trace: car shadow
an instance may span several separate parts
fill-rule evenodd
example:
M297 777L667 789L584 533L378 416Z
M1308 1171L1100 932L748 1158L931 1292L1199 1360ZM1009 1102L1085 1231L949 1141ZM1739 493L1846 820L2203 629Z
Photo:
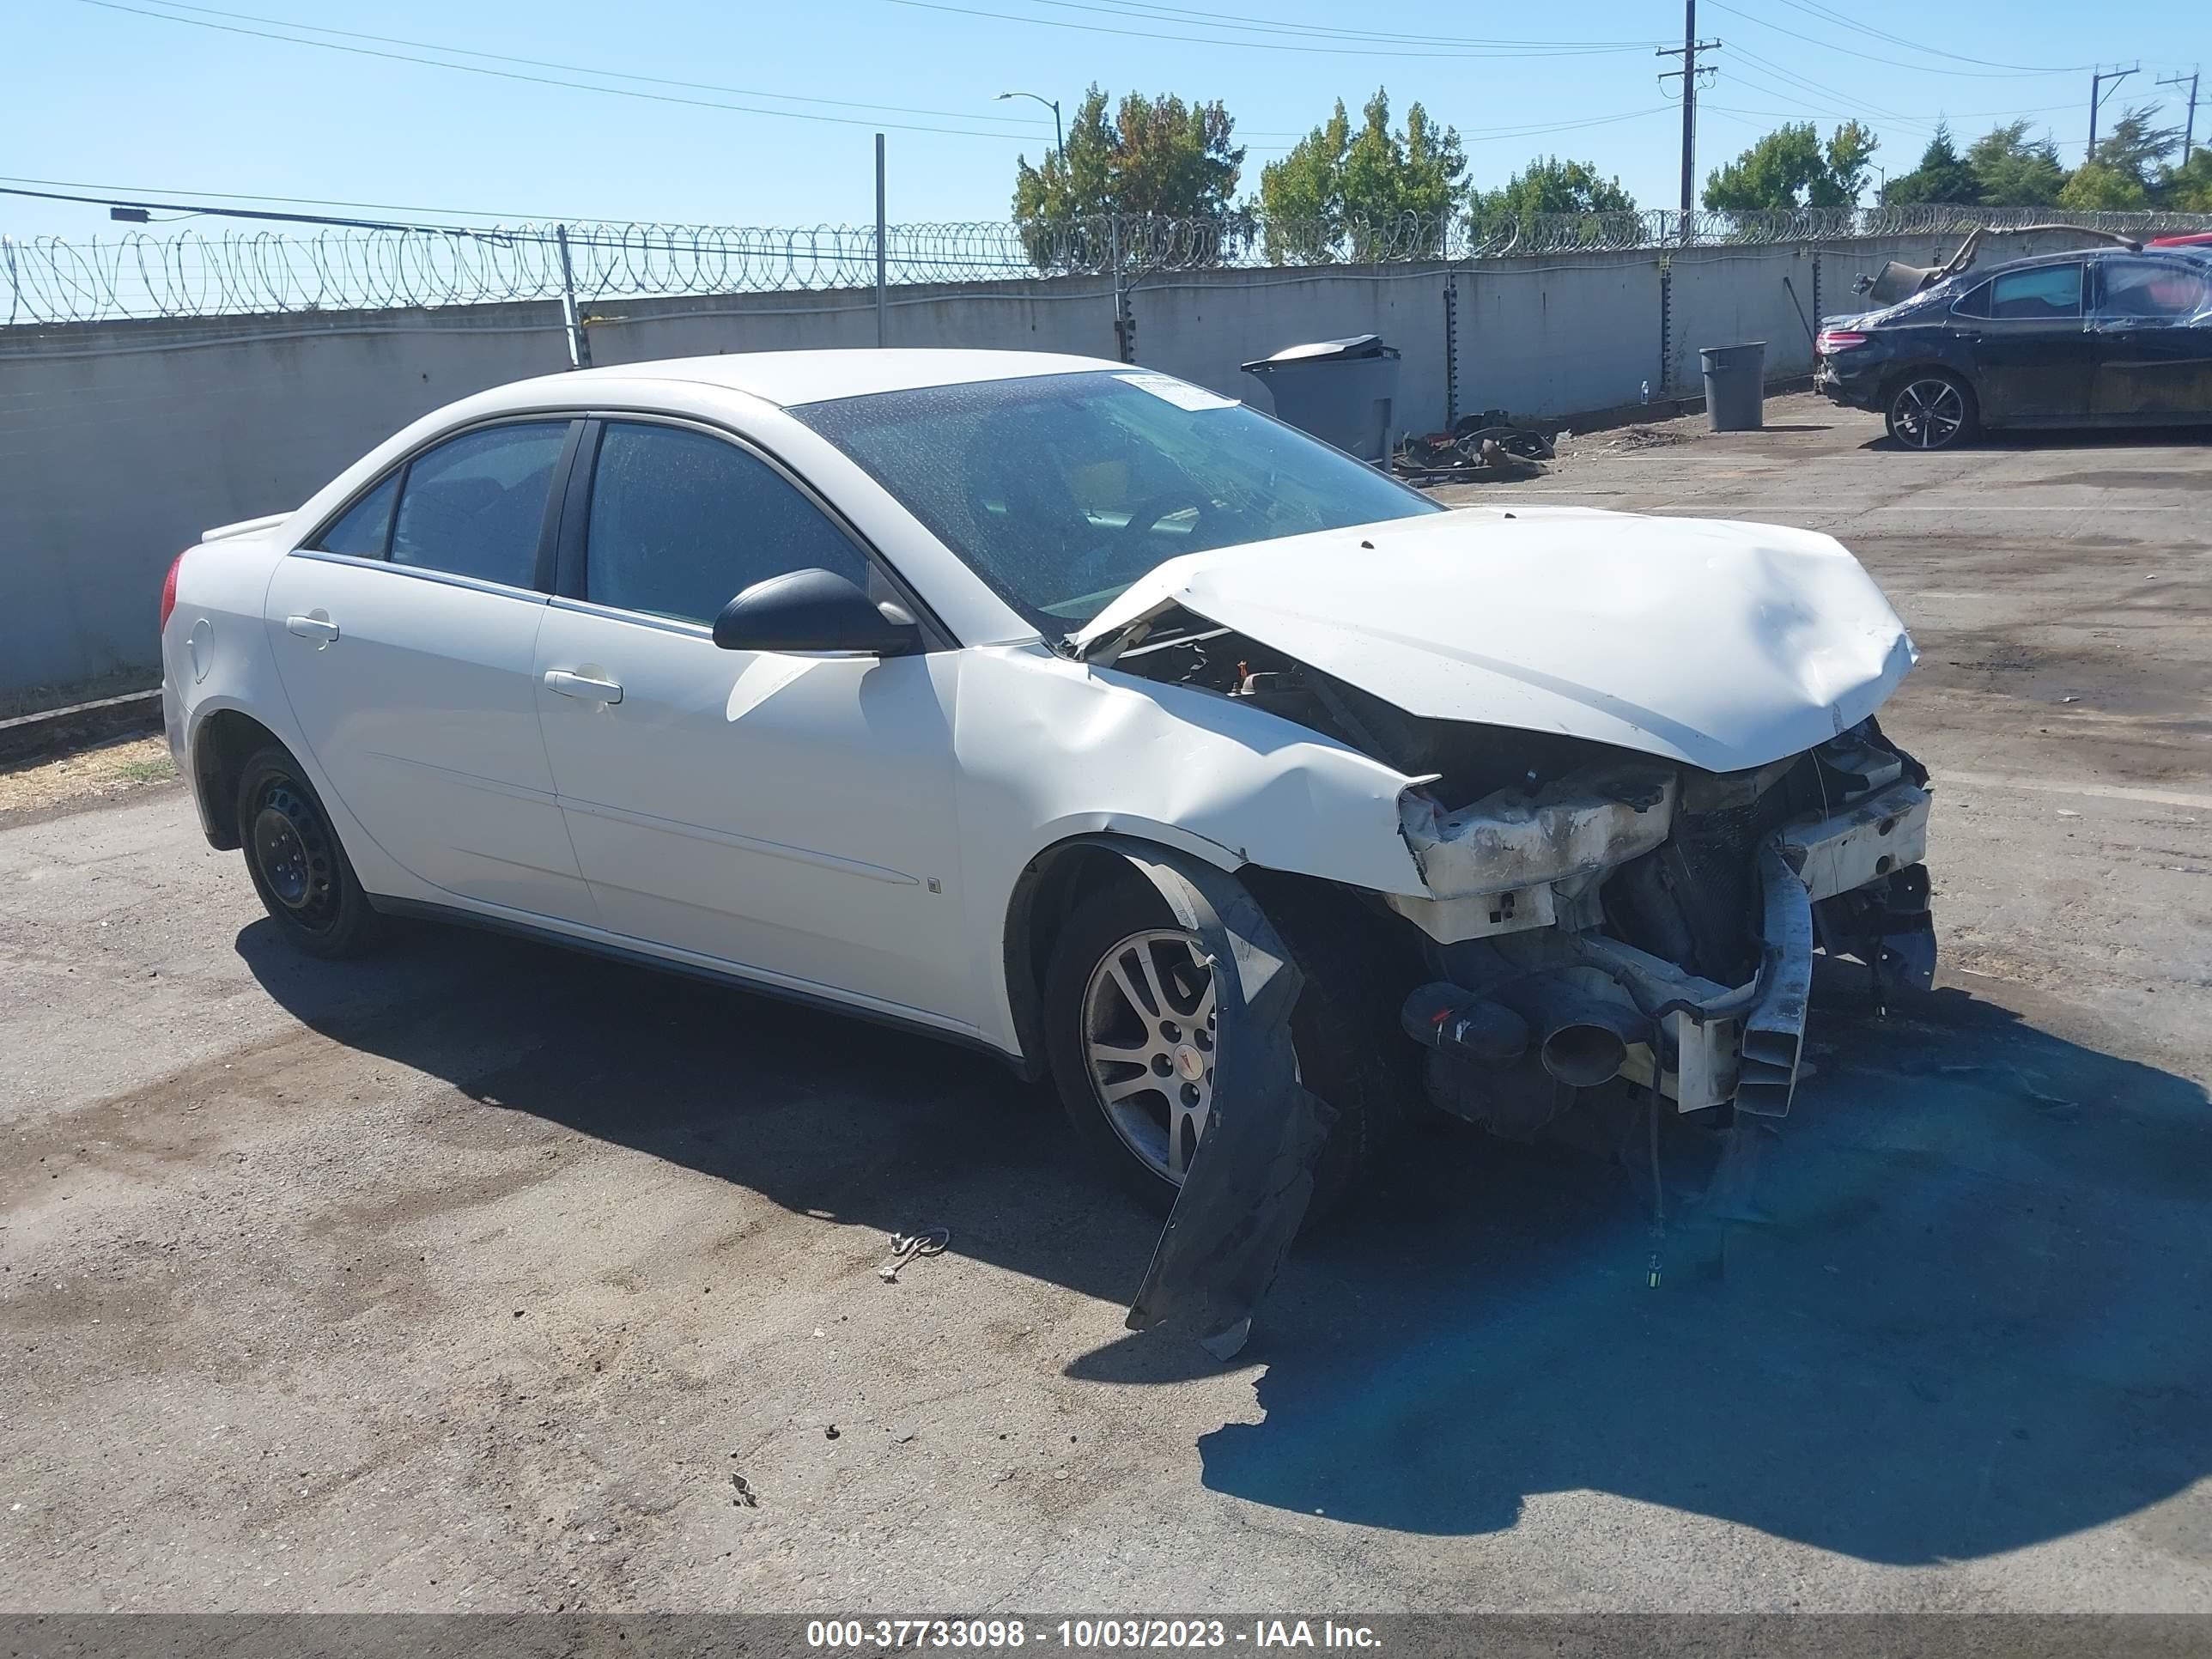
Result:
M1993 453L2095 450L2114 448L2198 448L2212 441L2212 422L2203 425L2125 428L2004 429L1978 433L1970 442L1953 445L1939 451L1925 452L1899 443L1883 433L1858 446L1862 451L1950 454L1976 452Z
M1654 1240L1646 1188L1628 1168L1558 1151L1505 1146L1440 1123L1364 1207L1301 1240L1243 1356L1263 1420L1227 1425L1199 1438L1206 1486L1264 1506L1400 1532L1460 1534L1508 1528L1543 1494L1589 1489L1711 1516L1874 1562L1911 1564L1991 1555L2128 1516L2159 1546L2205 1559L2212 1504L2190 1489L2212 1470L2212 1119L2196 1083L2059 1036L2068 1012L2011 985L1942 991L1878 1018L1854 979L1829 975L1816 1009L1808 1077L1761 1176L1762 1223L1733 1231L1723 1278L1700 1276L1677 1226ZM743 1186L797 1213L891 1230L948 1225L956 1251L1103 1299L1126 1300L1145 1269L1158 1223L1083 1170L1048 1099L987 1055L709 986L504 939L416 928L374 963L337 968L298 958L260 921L239 935L239 952L269 993L313 1029L450 1081L490 1109L525 1112ZM1158 1384L1218 1369L1193 1344L1154 1332L1126 1337L1071 1363L1067 1375L1109 1385Z

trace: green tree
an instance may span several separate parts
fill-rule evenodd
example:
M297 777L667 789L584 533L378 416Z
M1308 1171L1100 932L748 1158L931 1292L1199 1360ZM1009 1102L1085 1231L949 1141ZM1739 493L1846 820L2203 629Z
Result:
M2157 105L2129 108L2107 137L2099 142L2088 162L2114 172L2148 196L2155 186L2165 169L2165 159L2180 138L2179 128L2154 126Z
M1480 240L1498 237L1511 224L1543 215L1587 215L1636 212L1635 200L1614 179L1607 179L1589 163L1549 156L1534 160L1499 188L1472 193L1468 215L1469 227Z
M1429 251L1439 251L1449 221L1464 192L1465 156L1455 130L1435 125L1419 102L1408 106L1403 131L1392 132L1386 91L1379 88L1364 107L1362 122L1355 130L1340 100L1328 120L1311 131L1288 155L1261 170L1259 201L1264 217L1266 256L1273 263L1324 263L1357 254L1366 231L1378 230L1395 238L1411 222Z
M1973 204L1984 199L1978 176L1967 161L1957 153L1948 125L1940 123L1914 170L1887 180L1879 195L1884 206L1929 204Z
M2076 211L2121 210L2141 209L2148 204L2148 191L2143 182L2102 161L2089 161L2069 174L2057 198L2057 205Z
M1234 200L1245 151L1231 141L1233 120L1220 101L1188 104L1175 95L1126 94L1109 117L1108 94L1094 84L1079 106L1067 131L1064 152L1049 152L1039 166L1018 159L1012 210L1033 260L1042 269L1054 261L1066 238L1081 223L1115 214L1209 222L1223 232L1233 229L1241 219Z
M2163 204L2181 211L2212 213L2212 149L2200 145L2194 149L2182 167L2169 171L2160 183L2160 195Z
M2047 206L2057 202L2066 178L2054 142L2048 137L2032 141L2027 137L2029 123L2024 119L1994 128L1969 149L1966 158L1979 188L1979 200L1985 205L2002 207Z
M1837 126L1824 146L1813 123L1787 125L1764 137L1733 161L1711 173L1702 196L1708 210L1741 213L1804 207L1855 206L1863 189L1878 140L1864 125L1852 119Z

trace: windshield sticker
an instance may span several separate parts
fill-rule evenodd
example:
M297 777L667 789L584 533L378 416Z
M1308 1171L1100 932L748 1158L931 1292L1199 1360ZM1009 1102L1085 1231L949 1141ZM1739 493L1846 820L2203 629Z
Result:
M1201 410L1239 407L1238 401L1158 373L1139 373L1116 375L1116 379L1187 410Z

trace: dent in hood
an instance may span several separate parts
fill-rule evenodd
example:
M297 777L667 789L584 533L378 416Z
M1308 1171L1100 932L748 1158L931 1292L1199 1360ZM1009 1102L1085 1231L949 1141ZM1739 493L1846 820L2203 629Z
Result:
M1826 534L1773 526L1521 506L1476 508L1184 555L1155 568L1069 640L1079 656L1108 662L1153 618L1176 607L1248 635L1420 717L1563 734L1728 773L1811 749L1878 709L1917 659L1901 621L1855 557Z

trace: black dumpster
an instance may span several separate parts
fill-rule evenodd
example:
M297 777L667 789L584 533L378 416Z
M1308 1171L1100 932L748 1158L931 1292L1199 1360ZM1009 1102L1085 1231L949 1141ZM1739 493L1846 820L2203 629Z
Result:
M1241 366L1268 388L1277 417L1361 459L1378 464L1387 463L1396 424L1394 416L1401 354L1373 333L1343 339L1296 345Z

